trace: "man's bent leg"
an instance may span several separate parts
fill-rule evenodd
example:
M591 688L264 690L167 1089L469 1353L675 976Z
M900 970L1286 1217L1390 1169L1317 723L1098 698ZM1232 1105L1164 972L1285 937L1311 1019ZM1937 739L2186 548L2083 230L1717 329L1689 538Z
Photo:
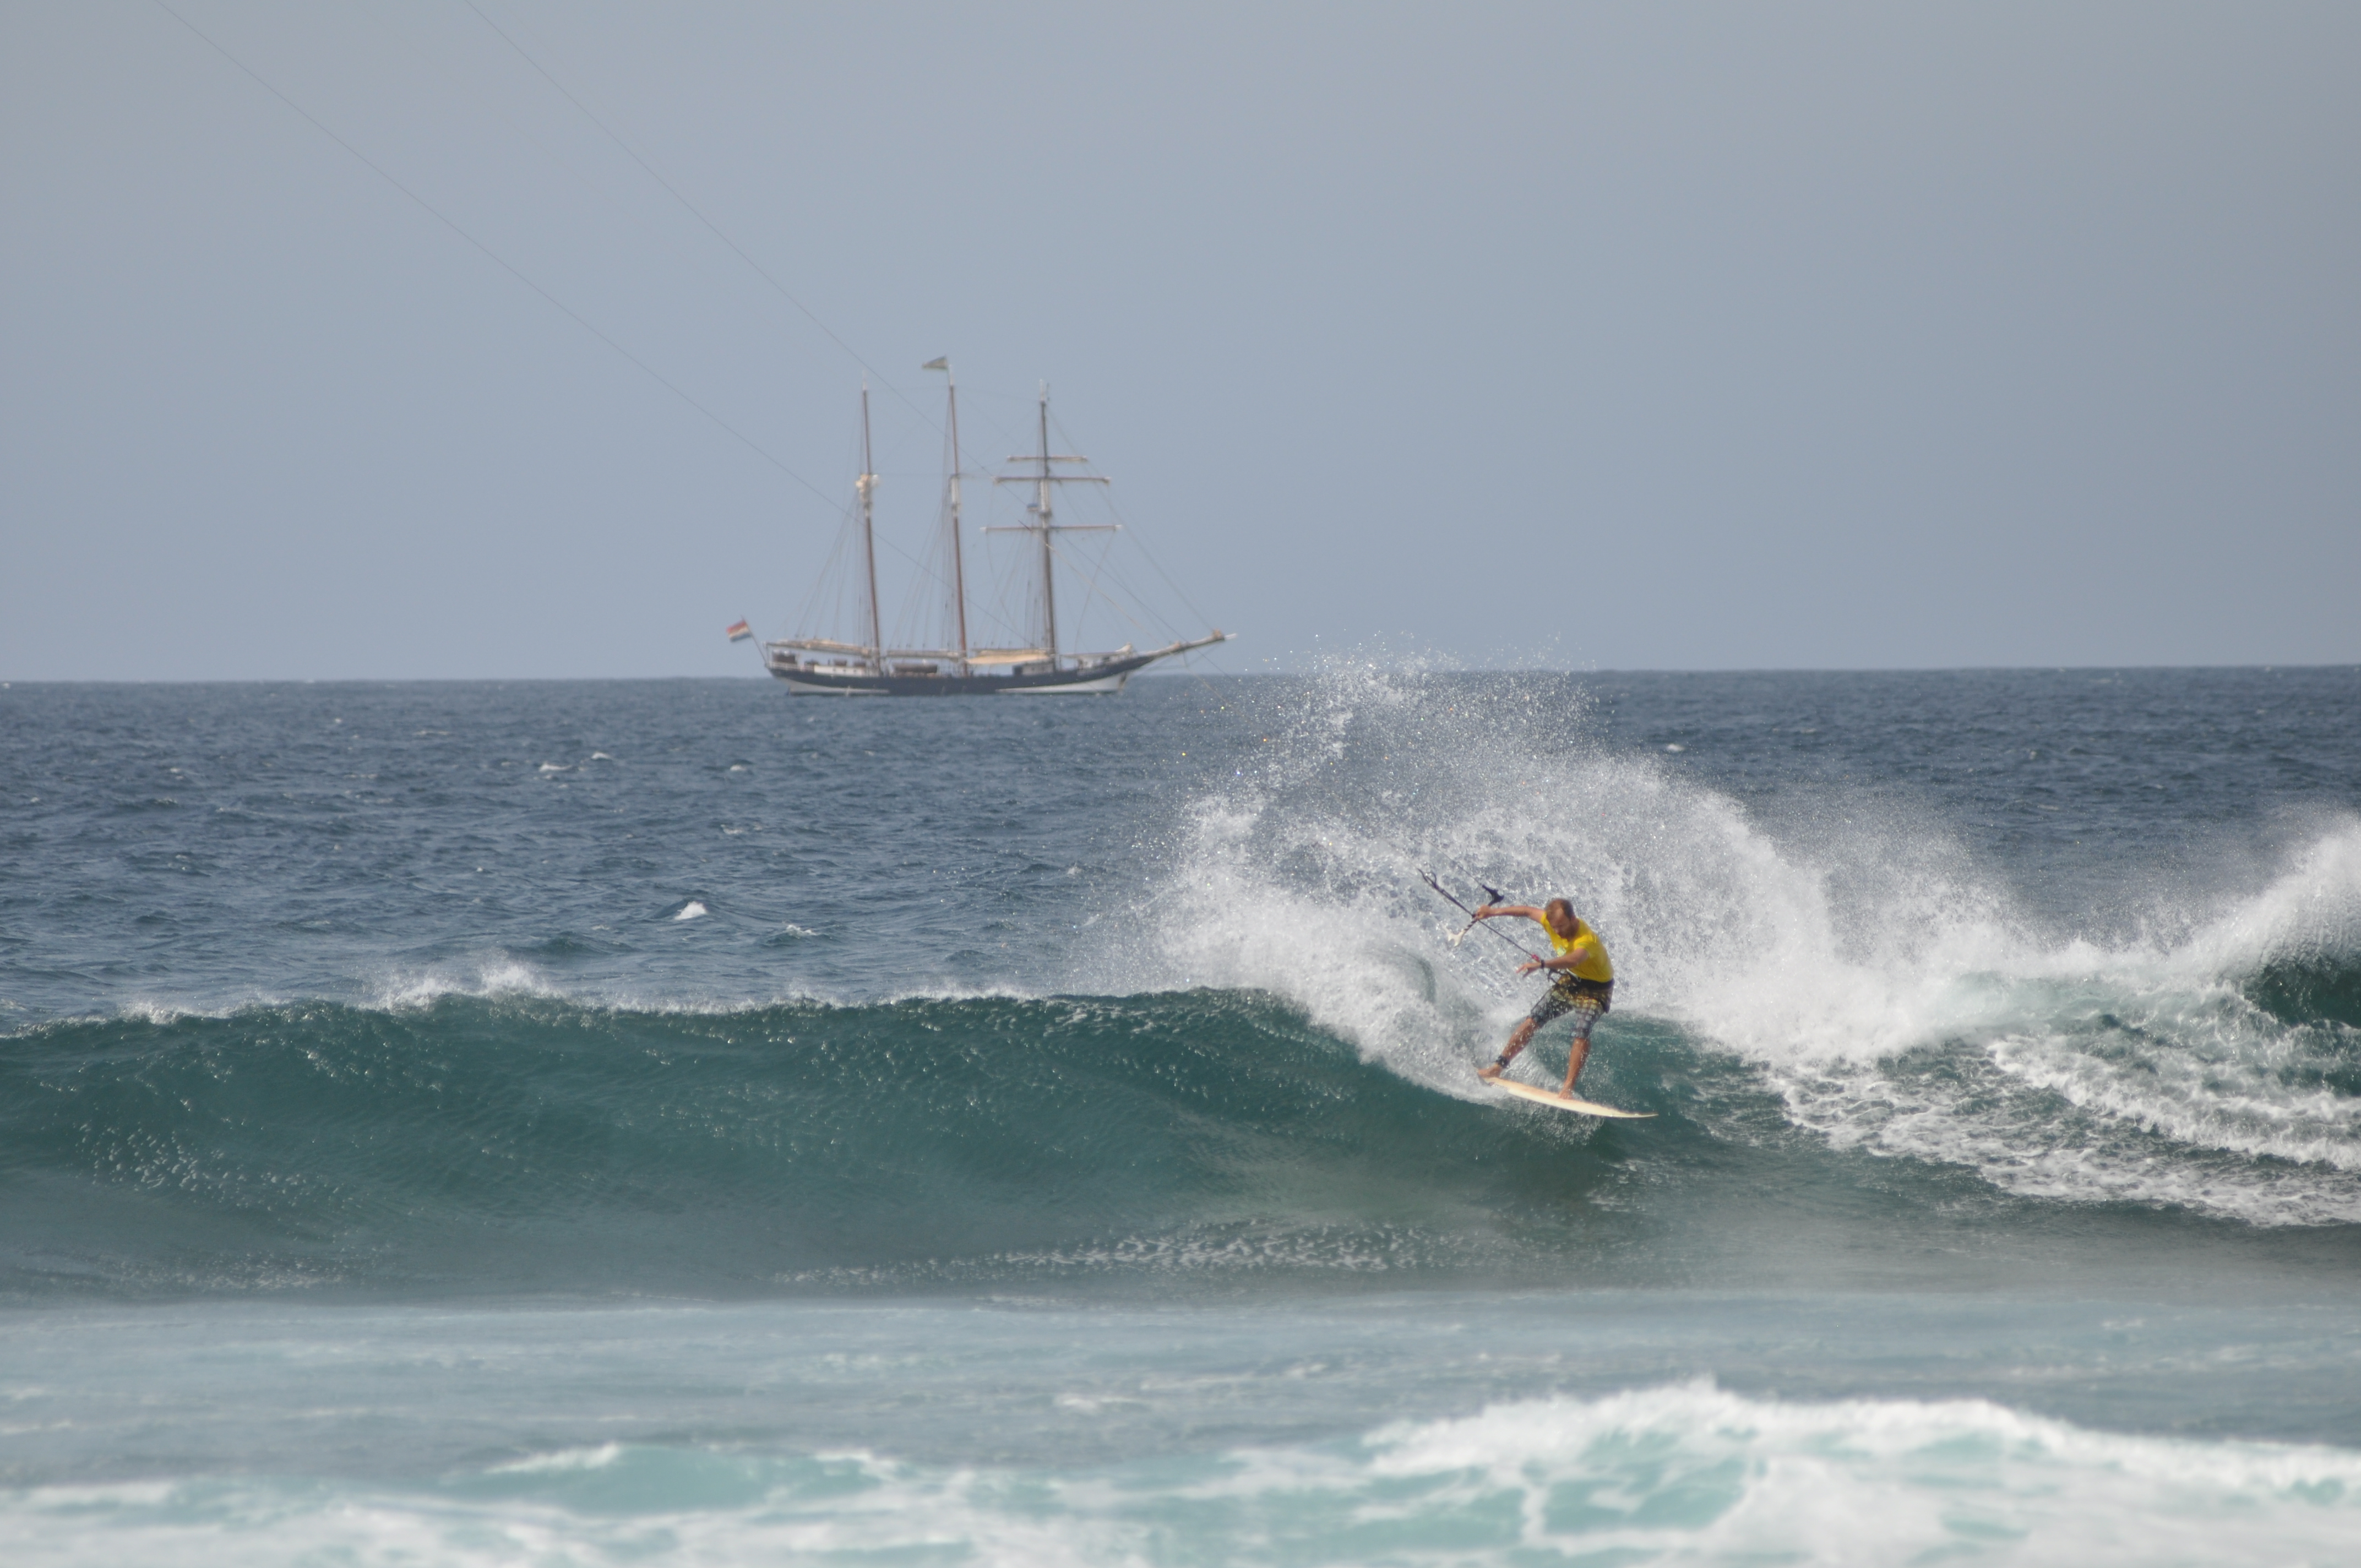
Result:
M1575 1009L1576 1027L1571 1043L1566 1076L1562 1092L1565 1097L1572 1097L1575 1084L1586 1062L1590 1045L1590 1033L1601 1012L1595 1002L1585 1001Z
M1538 1028L1581 1004L1569 987L1562 981L1543 994L1526 1017L1515 1028L1499 1058L1490 1067L1479 1069L1479 1077L1488 1080L1496 1078L1531 1041Z
M1529 1017L1519 1023L1496 1062L1478 1069L1478 1077L1488 1080L1497 1078L1530 1041L1538 1026L1534 1020Z

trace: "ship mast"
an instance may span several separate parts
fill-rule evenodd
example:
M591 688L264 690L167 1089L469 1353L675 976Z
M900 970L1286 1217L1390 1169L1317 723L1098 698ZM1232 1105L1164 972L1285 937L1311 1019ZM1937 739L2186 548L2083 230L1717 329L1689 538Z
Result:
M870 657L875 673L884 673L882 620L879 610L873 534L873 491L877 482L872 454L868 388L864 378L862 392L862 470L857 483L865 558L870 631Z
M1053 527L1050 457L1047 436L1047 413L1048 393L1045 382L1039 397L1039 469L1037 503L1033 509L1039 521L1040 567L1044 613L1042 646L1053 663L1058 654L1051 545Z
M948 479L949 522L954 577L953 590L960 666L964 672L970 646L965 609L962 542L961 536L961 466L957 415L955 375L947 357L939 357L921 368L943 370L947 377L948 433L950 458Z
M1008 461L1038 464L1038 473L1000 477L994 483L1029 483L1037 488L1037 500L1027 509L1037 520L1014 531L1038 532L1043 620L1040 646L1053 666L1058 657L1053 565L1052 534L1059 531L1112 531L1115 525L1059 525L1053 521L1052 485L1076 482L1105 484L1110 481L1100 476L1059 474L1052 470L1052 464L1085 464L1089 459L1080 455L1052 455L1049 449L1047 424L1048 391L1046 382L1040 388L1038 414L1039 445L1038 454L1013 455Z

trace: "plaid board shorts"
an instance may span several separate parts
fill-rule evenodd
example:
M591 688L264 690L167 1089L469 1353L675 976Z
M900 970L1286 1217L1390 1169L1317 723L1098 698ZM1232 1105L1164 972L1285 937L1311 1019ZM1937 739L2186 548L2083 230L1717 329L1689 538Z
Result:
M1574 1037L1587 1039L1598 1017L1609 1010L1611 1003L1612 981L1576 980L1558 981L1537 1002L1528 1015L1537 1027L1569 1013L1575 1014Z

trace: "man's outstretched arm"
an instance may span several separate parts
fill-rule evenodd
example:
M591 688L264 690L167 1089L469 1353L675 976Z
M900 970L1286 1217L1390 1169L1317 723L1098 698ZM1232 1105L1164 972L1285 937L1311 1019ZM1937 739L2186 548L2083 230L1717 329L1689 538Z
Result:
M1522 916L1543 926L1544 932L1550 931L1543 909L1529 905L1487 905L1473 912L1475 918L1480 920L1500 916ZM1516 972L1521 975L1545 969L1554 971L1569 969L1582 960L1579 953L1569 953L1549 959L1532 958L1519 966Z

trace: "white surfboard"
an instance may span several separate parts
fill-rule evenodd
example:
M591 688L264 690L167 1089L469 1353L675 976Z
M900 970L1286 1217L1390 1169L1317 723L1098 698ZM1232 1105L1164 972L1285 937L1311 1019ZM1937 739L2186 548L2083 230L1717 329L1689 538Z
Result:
M1563 1095L1533 1086L1499 1078L1486 1080L1494 1088L1538 1103L1577 1113L1608 1118L1629 1119L1646 1119L1653 1117L1655 1113L1627 1111Z

